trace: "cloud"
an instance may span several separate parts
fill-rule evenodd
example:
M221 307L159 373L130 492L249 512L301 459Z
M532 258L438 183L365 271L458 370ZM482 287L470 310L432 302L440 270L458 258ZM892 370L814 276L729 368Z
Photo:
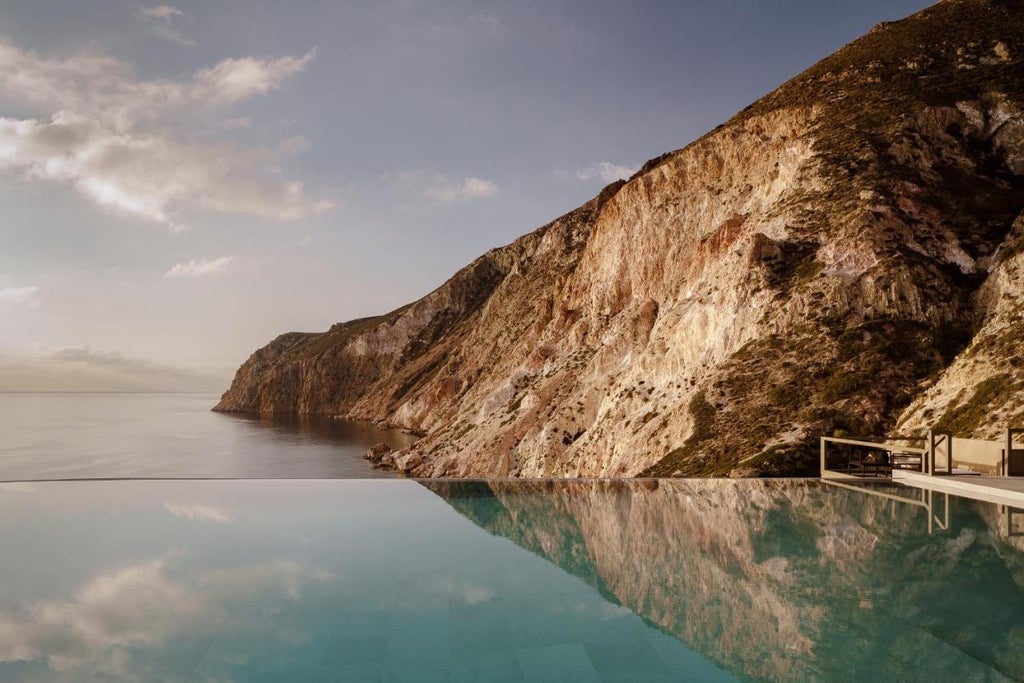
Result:
M228 59L181 80L136 80L126 64L94 50L52 60L17 48L0 38L0 92L27 106L51 112L32 118L0 118L0 168L28 179L69 184L94 203L120 212L181 228L180 213L197 210L247 214L277 220L295 220L334 208L333 201L309 199L301 182L280 179L280 160L296 147L294 139L282 149L242 149L228 145L184 140L169 133L169 124L181 118L180 113L227 106L256 95L265 94L308 64L314 53L270 59L245 58Z
M238 129L251 128L253 124L253 119L249 117L244 116L242 117L226 118L222 123L223 127L227 129Z
M166 5L161 5L153 7L141 7L140 11L143 21L147 23L153 33L172 42L185 46L195 46L195 41L185 36L174 24L176 20L187 16L182 10Z
M409 171L396 174L385 174L385 180L391 181L402 193L432 202L446 204L459 203L488 197L498 193L498 187L494 182L475 177L468 177L460 181L439 173L422 171Z
M236 600L250 597L300 599L302 584L311 581L324 581L332 578L327 573L284 559L256 565L219 569L190 576L172 565L172 557L163 557L128 566L95 576L65 600L44 600L23 605L19 609L0 612L0 662L45 662L52 670L93 674L98 669L116 678L148 678L145 671L134 671L132 656L147 647L156 648L177 637L217 633L229 619L231 606Z
M214 369L181 367L162 364L147 359L128 356L119 353L94 351L87 347L81 347L34 354L0 354L0 391L221 391L231 377L232 368Z
M140 80L135 78L129 65L93 48L66 57L50 58L19 48L0 36L0 90L20 101L57 110L78 112L84 115L111 119L119 126L132 125L149 116L169 114L172 110L190 106L212 106L232 104L266 93L280 86L286 79L304 69L315 55L315 47L305 54L262 59L254 57L228 58L179 80L164 79Z
M474 177L469 177L460 182L453 182L446 180L441 181L428 188L424 192L425 197L445 203L460 202L492 196L499 190L493 182Z
M287 78L304 69L315 54L315 48L300 57L288 56L270 60L263 60L249 57L227 59L210 68L201 70L195 74L192 96L201 101L224 104L237 102L256 95L262 95L277 87Z
M312 146L308 139L301 135L295 135L284 139L278 144L277 148L281 155L289 157L297 155L309 150Z
M639 166L633 167L619 165L608 162L599 162L586 167L577 169L574 174L577 179L587 181L597 178L606 183L610 183L622 179L628 179L639 170Z
M220 508L199 503L178 503L165 501L163 505L172 515L191 521L206 522L213 522L223 524L232 524L232 517L226 512Z
M234 264L235 260L233 255L212 259L191 260L187 262L177 264L165 273L164 278L176 278L180 277L195 278L226 272Z
M0 305L30 306L39 304L36 298L38 287L32 286L24 286L22 287L9 287L0 289Z
M152 27L152 31L157 35L177 44L185 46L192 46L197 45L195 41L183 35L179 30L172 26L167 24L157 24Z
M144 7L140 9L144 16L150 19L170 21L177 17L181 17L185 16L183 11L167 5L161 5L154 7Z
M478 14L470 17L469 20L470 24L481 26L491 32L497 32L502 22L497 16L486 14Z

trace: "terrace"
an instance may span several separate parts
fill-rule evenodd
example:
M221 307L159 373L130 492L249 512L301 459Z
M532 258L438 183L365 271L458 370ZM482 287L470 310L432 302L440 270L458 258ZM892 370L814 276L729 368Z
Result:
M1024 448L1021 443L1024 429L1008 427L1001 441L960 438L949 434L932 431L923 436L888 437L877 440L821 437L821 478L832 481L861 481L867 479L889 478L895 482L931 491L948 493L1004 505L1019 505L1024 503Z

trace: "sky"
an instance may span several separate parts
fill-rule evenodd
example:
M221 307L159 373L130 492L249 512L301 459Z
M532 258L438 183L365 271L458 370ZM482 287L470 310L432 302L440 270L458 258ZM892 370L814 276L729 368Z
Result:
M509 242L590 199L607 183L629 175L648 159L681 147L881 21L901 18L930 4L916 0L695 0L610 2L602 0L376 0L368 2L240 0L165 3L0 1L0 391L125 390L222 390L249 353L285 331L320 331L339 321L386 312L421 297L486 250Z

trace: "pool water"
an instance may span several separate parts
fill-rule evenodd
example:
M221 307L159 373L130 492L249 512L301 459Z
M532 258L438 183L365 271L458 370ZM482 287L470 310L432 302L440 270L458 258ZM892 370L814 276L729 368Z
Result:
M1024 513L956 498L932 497L892 486L857 492L812 481L473 482L392 480L246 480L70 482L0 484L0 681L142 680L147 681L432 681L1021 680L1024 672Z

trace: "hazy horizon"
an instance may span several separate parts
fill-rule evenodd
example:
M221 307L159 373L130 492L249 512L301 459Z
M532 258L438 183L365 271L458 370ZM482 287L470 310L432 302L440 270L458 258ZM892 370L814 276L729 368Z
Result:
M880 21L898 19L931 4L916 0L876 1L827 7L805 0L606 4L578 2L485 2L395 0L363 6L308 5L283 7L269 1L155 5L115 1L91 8L54 2L0 3L0 198L7 219L0 229L0 391L220 391L252 351L284 331L320 331L339 321L386 312L421 297L482 252L515 239L589 199L610 181L629 175L648 159L686 144Z

